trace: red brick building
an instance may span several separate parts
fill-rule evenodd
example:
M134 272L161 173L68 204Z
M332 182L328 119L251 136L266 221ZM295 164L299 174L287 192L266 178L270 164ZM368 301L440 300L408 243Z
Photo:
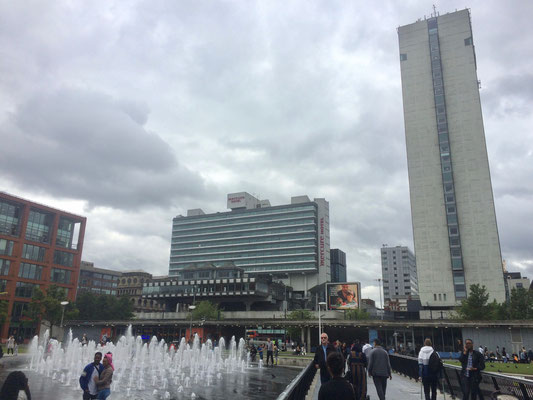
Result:
M68 301L75 302L86 222L86 218L23 199L0 191L0 300L8 300L8 319L2 326L0 338L4 339L12 334L18 337L29 338L36 333L37 326L28 326L22 323L24 311L27 307L36 288L46 291L50 285L57 285L66 291Z

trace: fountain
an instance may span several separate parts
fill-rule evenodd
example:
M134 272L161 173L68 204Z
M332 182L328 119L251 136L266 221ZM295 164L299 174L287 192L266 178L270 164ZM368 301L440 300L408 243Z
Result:
M91 341L85 346L69 331L63 346L55 339L50 339L47 330L41 340L36 335L29 346L30 358L26 373L29 377L30 387L37 385L41 395L36 398L54 399L60 386L63 400L80 398L79 377L85 366L93 360L95 352L112 353L115 368L111 390L113 399L185 399L198 398L223 399L231 396L236 399L257 397L262 399L275 398L299 371L276 367L276 376L260 364L251 364L245 341L242 337L237 344L234 335L227 346L224 338L220 338L219 345L215 348L210 339L201 344L199 337L195 335L192 345L187 344L184 337L176 348L167 345L163 339L159 340L154 336L149 343L144 343L140 336L133 337L131 324L125 334L114 344L109 342L104 346Z

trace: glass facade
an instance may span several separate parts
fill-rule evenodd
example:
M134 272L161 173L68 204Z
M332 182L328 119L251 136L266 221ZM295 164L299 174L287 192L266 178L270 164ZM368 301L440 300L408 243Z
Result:
M34 245L25 244L23 245L22 258L23 258L35 261L44 261L46 252L46 249L42 247Z
M29 213L26 229L25 237L27 241L28 240L44 243L50 243L50 234L51 228L53 221L53 215L40 211L32 209Z
M66 284L70 284L71 278L71 271L57 268L52 268L50 280L52 282Z
M75 222L65 217L60 217L58 227L56 239L56 245L69 249L72 248L74 234Z
M170 264L170 276L178 276L178 271L193 264L211 264L218 266L231 262L249 272L263 272L316 270L318 254L317 204L313 203L301 203L301 204L231 211L231 212L202 215L190 217L176 217L173 222Z
M54 253L54 264L63 265L63 266L72 267L73 265L74 258L74 254L57 250L55 250Z
M23 278L37 280L41 280L42 273L43 267L38 265L21 262L19 269L19 274L18 276Z
M451 261L452 265L455 296L458 299L466 298L466 287L463 268L461 244L454 184L452 164L452 156L449 141L446 106L440 49L437 18L430 18L427 22L428 28L431 64L434 93L434 99L436 114L437 132L440 149L440 157L443 187L445 199Z
M1 239L0 240L0 255L12 256L14 242L9 240Z
M9 260L4 259L0 258L0 275L7 276L9 273L10 265L11 261Z
M2 199L0 202L0 233L6 235L14 236L18 236L20 232L20 228L21 206L7 201Z

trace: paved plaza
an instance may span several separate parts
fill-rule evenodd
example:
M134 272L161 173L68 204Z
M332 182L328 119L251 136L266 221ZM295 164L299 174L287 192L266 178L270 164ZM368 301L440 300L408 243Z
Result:
M421 400L421 384L416 382L413 380L394 373L391 380L387 380L387 399L394 400ZM368 384L368 394L371 400L377 400L378 398L372 379L369 377ZM313 394L313 400L317 400L320 387L320 382L318 381ZM445 398L438 390L437 395L437 400L444 400ZM447 399L452 398L447 394Z

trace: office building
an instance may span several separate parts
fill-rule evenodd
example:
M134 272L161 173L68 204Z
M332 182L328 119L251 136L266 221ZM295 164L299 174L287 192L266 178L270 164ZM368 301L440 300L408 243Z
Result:
M330 252L331 276L331 282L346 282L347 280L346 254L342 250L338 249L331 249Z
M85 261L81 261L80 272L80 277L78 283L78 294L85 292L91 292L95 294L104 294L116 296L119 278L123 275L118 271L107 269L94 267L94 263Z
M527 277L521 275L521 272L505 272L504 274L507 284L510 295L513 289L519 289L523 288L524 289L529 290L531 282Z
M388 247L384 245L381 249L382 276L383 288L383 295L386 303L391 300L406 299L418 295L418 285L417 270L414 253L405 246Z
M329 203L324 199L316 199L312 201L306 196L292 197L290 204L275 206L271 206L269 200L261 200L245 192L227 195L227 206L232 211L206 214L200 209L189 210L186 216L178 216L173 219L169 273L170 277L178 276L180 270L192 265L211 264L218 267L230 262L251 275L267 274L293 288L297 297L308 298L310 289L330 280Z
M500 247L481 109L474 44L469 9L443 15L439 15L398 28L406 142L412 218L420 300L425 308L451 309L467 296L471 284L485 285L492 300L505 301L505 291Z
M0 337L6 338L10 335L27 339L36 334L38 324L32 325L27 322L24 313L27 309L36 288L46 291L50 285L56 285L64 290L67 300L72 302L75 300L82 252L86 218L1 192L0 193L0 299L8 302L8 313L7 320L2 326Z
M150 282L158 281L162 278L155 278L149 273L139 270L132 271L123 271L118 283L117 292L118 296L127 297L133 306L134 312L147 312L160 311L164 310L164 305L163 303L153 299L142 299L143 284Z

